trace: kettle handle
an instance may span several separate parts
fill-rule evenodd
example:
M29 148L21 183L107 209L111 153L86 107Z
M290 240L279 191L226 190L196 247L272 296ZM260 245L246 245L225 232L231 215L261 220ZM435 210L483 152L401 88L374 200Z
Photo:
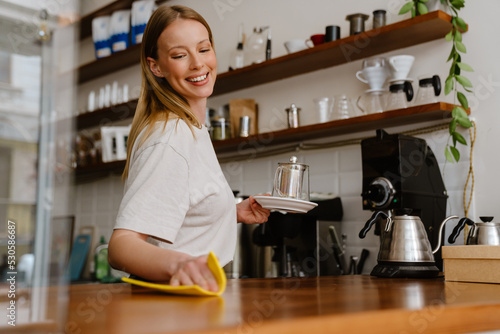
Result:
M462 230L465 226L466 224L470 226L474 226L474 222L470 219L466 217L463 218L461 218L458 223L454 228L448 239L448 242L452 244L454 243Z
M386 219L390 217L384 212L382 211L376 211L366 223L365 225L359 233L359 238L364 238L370 229L372 227L379 217L379 216L383 216Z

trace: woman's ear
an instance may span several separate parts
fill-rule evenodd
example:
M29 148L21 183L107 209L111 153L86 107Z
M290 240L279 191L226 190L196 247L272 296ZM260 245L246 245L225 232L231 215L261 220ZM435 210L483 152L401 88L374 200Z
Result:
M165 76L161 73L161 72L157 62L156 61L156 60L150 57L147 57L147 61L150 69L151 71L156 77L160 77L161 78Z

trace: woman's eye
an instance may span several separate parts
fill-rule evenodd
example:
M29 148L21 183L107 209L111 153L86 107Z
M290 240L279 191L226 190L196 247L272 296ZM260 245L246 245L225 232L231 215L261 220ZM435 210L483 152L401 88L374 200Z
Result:
M183 55L172 55L171 58L174 59L180 59L185 56Z
M201 49L200 51L201 53L205 53L210 51L210 48L204 48L206 49Z

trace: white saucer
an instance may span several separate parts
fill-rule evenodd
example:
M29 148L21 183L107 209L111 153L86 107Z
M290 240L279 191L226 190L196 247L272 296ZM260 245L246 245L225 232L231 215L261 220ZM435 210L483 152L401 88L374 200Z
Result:
M413 83L413 79L411 78L406 78L404 79L392 79L388 81L390 83L403 82L407 81L411 83L412 81Z
M268 196L253 196L255 199L263 208L271 210L284 211L290 213L305 213L309 211L318 205L317 203L301 200L288 198L284 198Z

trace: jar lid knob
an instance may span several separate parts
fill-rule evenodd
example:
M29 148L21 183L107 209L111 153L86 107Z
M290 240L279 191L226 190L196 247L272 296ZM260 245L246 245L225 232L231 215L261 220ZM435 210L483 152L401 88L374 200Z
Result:
M293 163L297 163L297 157L295 156L291 156L290 158L290 162Z

